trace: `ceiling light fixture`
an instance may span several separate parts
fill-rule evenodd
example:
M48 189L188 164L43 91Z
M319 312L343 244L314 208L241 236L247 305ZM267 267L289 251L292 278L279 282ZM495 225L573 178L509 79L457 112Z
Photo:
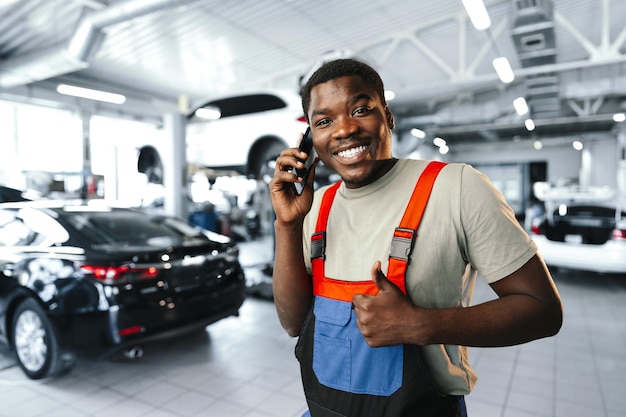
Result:
M393 91L389 90L385 90L384 93L386 102L387 101L391 101L395 98L395 94Z
M71 96L106 102L116 104L122 104L126 101L126 97L122 95L103 91L80 87L63 84L57 85L57 92L61 94Z
M543 147L542 141L536 140L533 142L533 146L535 150L541 150Z
M461 0L471 21L474 27L478 30L484 30L490 27L491 21L485 6L482 0Z
M221 112L218 108L214 107L203 107L203 108L196 109L195 114L198 118L210 120L217 120L221 118Z
M439 137L435 137L433 140L434 145L440 148L446 146L447 144L445 140L445 139Z
M497 57L491 62L499 78L503 83L508 84L512 82L515 77L511 66L507 58L500 54L497 47L490 30L491 21L483 0L461 0L472 23L477 30L486 30L490 45Z
M426 133L420 129L416 128L412 128L410 132L412 136L413 136L420 139L424 139L426 135Z
M498 57L493 60L492 64L498 76L502 82L506 84L510 83L514 80L515 76L508 60L506 57Z
M578 140L577 140L573 142L572 145L574 149L580 151L582 150L584 146L582 142Z
M617 113L613 115L613 119L615 122L620 123L626 121L626 114L624 113Z
M525 124L526 129L529 131L533 131L535 128L536 127L534 121L531 119L526 119L524 124Z
M524 97L518 97L513 101L513 105L518 115L522 116L528 113L529 112L529 108L526 101Z

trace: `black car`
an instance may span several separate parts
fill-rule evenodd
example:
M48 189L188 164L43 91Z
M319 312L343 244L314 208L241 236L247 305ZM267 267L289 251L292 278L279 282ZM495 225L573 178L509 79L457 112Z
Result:
M626 274L626 211L622 210L618 205L607 202L571 202L559 204L557 208L548 207L547 213L537 219L531 230L531 235L544 259L549 266L603 273Z
M150 340L204 327L228 316L237 315L245 296L245 281L237 246L226 237L193 226L178 218L131 209L47 201L0 203L0 339L14 350L20 366L29 378L37 379L55 375L71 366L75 354L80 349L101 351L102 355L131 347Z

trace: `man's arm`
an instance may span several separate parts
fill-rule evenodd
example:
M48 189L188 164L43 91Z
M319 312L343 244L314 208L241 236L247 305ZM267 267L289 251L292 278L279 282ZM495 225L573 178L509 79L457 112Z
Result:
M273 274L273 293L275 305L280 322L290 336L297 336L305 320L313 299L312 283L305 266L303 255L303 241L302 228L304 219L311 207L313 198L313 185L315 170L314 166L307 178L307 184L300 196L296 194L292 184L298 179L289 171L294 167L302 168L302 161L307 156L296 148L291 148L282 152L277 160L273 179L270 183L270 194L274 210L276 214L275 229L275 250Z
M542 259L536 255L515 272L490 285L498 295L497 299L473 306L464 308L424 309L415 305L403 293L383 276L378 261L372 270L372 275L379 288L379 292L376 296L358 295L353 300L357 317L357 323L367 342L372 346L380 346L400 344L448 344L483 347L509 346L556 334L561 327L563 315L560 296Z
M276 220L275 225L275 237L276 241L273 280L273 295L278 316L282 326L290 336L297 336L305 320L312 301L312 283L304 265L302 243L302 224L296 225L284 224Z

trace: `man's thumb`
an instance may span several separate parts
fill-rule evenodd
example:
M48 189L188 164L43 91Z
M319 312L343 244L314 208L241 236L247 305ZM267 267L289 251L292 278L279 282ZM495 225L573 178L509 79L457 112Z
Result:
M379 290L388 290L390 283L384 274L381 269L381 261L376 261L373 266L371 270L372 279L376 285Z

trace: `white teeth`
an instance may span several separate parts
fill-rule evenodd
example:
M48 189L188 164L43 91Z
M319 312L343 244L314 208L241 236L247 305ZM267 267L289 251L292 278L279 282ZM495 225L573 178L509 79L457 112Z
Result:
M353 148L343 151L337 153L338 156L345 158L350 158L355 156L359 154L364 151L365 151L366 147L367 146L358 146L360 147Z

